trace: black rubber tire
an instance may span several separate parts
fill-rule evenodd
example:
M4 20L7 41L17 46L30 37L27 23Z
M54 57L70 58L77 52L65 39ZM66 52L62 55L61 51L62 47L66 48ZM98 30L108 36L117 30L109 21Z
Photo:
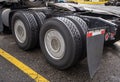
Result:
M55 17L57 18L52 18L46 21L46 22L41 29L40 34L40 42L41 48L48 62L55 67L61 70L67 69L68 68L76 64L77 64L78 61L80 56L81 56L82 44L81 36L78 29L74 23L70 20L64 17ZM47 51L45 47L44 40L45 35L48 30L51 30L49 29L54 29L60 32L64 39L66 48L65 49L65 54L63 58L58 60L56 60L51 57Z
M34 10L30 11L34 16L37 22L39 29L38 27L39 32L41 28L45 21L46 16L43 12L37 11L32 11Z
M75 16L67 16L67 19L68 17L71 21L75 23L82 37L81 36L82 40L82 46L83 44L82 52L83 50L82 54L83 53L80 58L80 60L83 60L86 56L86 35L88 27L84 20L79 17Z
M108 1L110 2L105 3L105 6L114 6L116 4L113 2Z
M116 2L116 6L120 6L120 2Z
M111 4L108 2L103 5L108 6Z
M28 7L41 7L46 5L44 3L43 0L37 0L33 2L32 2L29 0L23 0L24 4Z
M15 38L17 44L21 49L25 50L29 50L35 48L37 44L37 40L39 39L37 39L39 34L38 29L38 25L36 21L34 16L32 15L34 14L32 14L27 11L19 11L17 12L13 15L11 24L12 30L12 32ZM16 20L21 20L24 24L26 31L26 36L27 36L25 41L26 42L22 43L17 39L15 34L14 27L15 21L18 21Z
M38 25L38 30L37 28L38 32L38 33L36 37L38 37L37 39L37 43L38 45L37 45L39 48L39 34L41 28L45 21L46 16L43 12L37 11L32 11L34 10L30 11L34 16L36 20Z
M85 22L82 18L75 16L68 16L66 17L73 21L77 23L80 27L77 27L81 34L81 35L85 36L86 35L88 28L87 24ZM85 37L85 38L86 38L87 37Z

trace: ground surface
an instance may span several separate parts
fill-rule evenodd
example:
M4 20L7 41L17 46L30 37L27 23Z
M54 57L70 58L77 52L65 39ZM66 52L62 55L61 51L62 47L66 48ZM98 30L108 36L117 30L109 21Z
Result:
M0 35L0 48L4 49L6 51L15 57L28 66L34 70L38 73L45 77L47 79L52 82L120 82L120 57L119 42L116 44L118 44L116 48L110 48L108 47L104 49L103 57L101 63L100 68L95 75L93 79L90 79L89 73L88 72L87 61L85 60L80 63L76 66L68 70L64 71L60 71L56 69L47 63L40 49L41 48L37 48L31 51L24 51L18 48L18 47L15 42L13 37L10 35L2 35L4 34ZM20 70L12 64L6 60L2 57L0 57L0 82L35 82L30 77L25 74Z

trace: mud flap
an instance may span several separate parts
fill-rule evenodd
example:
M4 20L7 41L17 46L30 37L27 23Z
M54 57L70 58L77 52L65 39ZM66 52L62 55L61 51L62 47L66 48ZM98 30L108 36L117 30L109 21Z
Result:
M94 75L95 74L99 67L99 63L100 64L103 51L104 43L104 34L99 34L94 36L88 37L87 38L87 42L86 46L87 50L87 57L88 65L90 76L92 79Z

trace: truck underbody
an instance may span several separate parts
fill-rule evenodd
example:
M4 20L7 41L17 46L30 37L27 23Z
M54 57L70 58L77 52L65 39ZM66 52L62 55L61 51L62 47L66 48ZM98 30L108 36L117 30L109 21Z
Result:
M70 67L74 65L79 61L81 61L86 57L87 57L89 69L92 78L98 68L102 54L103 50L104 44L108 44L110 45L114 43L115 41L120 40L120 15L115 13L99 10L82 7L79 5L75 3L71 3L57 2L50 1L46 3L46 6L38 7L30 7L17 3L12 3L9 5L1 5L1 11L0 20L2 20L0 23L0 32L4 31L5 26L9 27L10 30L12 30L12 33L15 38L16 42L20 48L24 50L28 50L32 49L37 46L40 42L40 45L41 49L45 55L45 57L50 64L57 68L62 70Z

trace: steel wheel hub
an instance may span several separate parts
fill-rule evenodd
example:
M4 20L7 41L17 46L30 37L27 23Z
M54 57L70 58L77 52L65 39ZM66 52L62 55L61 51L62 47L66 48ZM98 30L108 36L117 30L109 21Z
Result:
M62 36L57 30L51 29L47 31L45 35L44 41L45 45L45 47L48 53L53 59L58 60L63 58L64 57L65 49L65 42Z
M17 39L20 43L24 43L26 39L26 31L24 23L20 20L17 20L15 23L14 27L15 35Z

